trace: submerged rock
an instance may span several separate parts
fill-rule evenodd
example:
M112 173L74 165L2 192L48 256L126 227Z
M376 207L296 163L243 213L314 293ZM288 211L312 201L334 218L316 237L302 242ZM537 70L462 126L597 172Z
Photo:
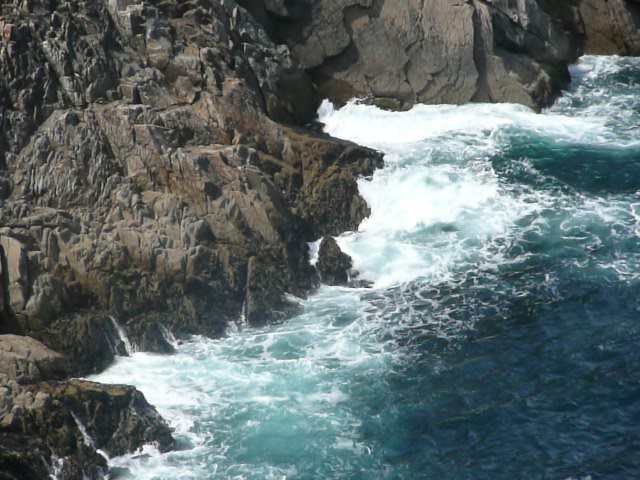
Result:
M349 271L352 267L352 260L350 256L342 252L336 241L333 237L324 237L319 247L317 267L322 282L328 285L347 285L349 282Z

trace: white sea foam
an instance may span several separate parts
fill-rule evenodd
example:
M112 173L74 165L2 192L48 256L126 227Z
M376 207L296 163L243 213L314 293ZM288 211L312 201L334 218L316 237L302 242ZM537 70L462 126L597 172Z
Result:
M460 106L445 105L433 106L419 105L406 112L389 112L353 101L338 110L325 100L318 113L327 133L382 150L385 154L385 168L359 183L360 192L371 207L371 216L363 221L357 232L346 233L339 240L340 247L353 257L356 269L379 288L404 283L420 277L433 281L443 281L450 276L454 268L466 265L468 261L499 264L501 250L495 246L512 235L512 228L519 220L558 202L557 192L527 191L513 192L508 185L503 185L493 169L490 160L506 148L518 132L545 139L549 144L562 148L573 143L625 147L625 140L608 124L620 109L604 101L573 105L575 93L569 92L566 102L540 115L523 106L506 104L499 105L475 104ZM573 70L576 75L592 78L616 72L620 68L615 58L587 57ZM584 95L599 95L588 90Z
M341 247L353 257L356 269L366 278L375 281L376 287L385 287L423 277L440 280L448 276L451 266L482 247L484 241L498 235L505 235L514 220L530 212L532 207L503 191L487 159L499 151L500 145L494 136L503 128L527 121L531 125L541 125L536 115L525 107L513 105L417 106L408 112L390 113L371 106L352 103L337 111L326 102L320 112L328 133L348 138L382 150L386 153L386 167L374 174L373 178L359 182L360 192L371 207L371 216L364 221L357 232L343 235L339 240Z

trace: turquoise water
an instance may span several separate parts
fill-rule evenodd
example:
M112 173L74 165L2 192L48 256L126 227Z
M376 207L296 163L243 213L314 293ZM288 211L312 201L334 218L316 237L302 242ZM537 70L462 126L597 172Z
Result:
M151 445L137 454L110 460L123 479L640 479L640 60L586 56L573 70L573 87L542 116L516 105L419 106L408 112L391 113L355 103L338 110L325 103L319 113L328 133L384 150L387 166L359 185L373 211L357 231L338 238L362 276L374 282L375 289L324 288L304 302L304 313L283 324L262 329L234 328L224 340L194 338L179 346L177 355L163 356L140 353L119 360L96 380L137 385L174 427L181 449L161 455Z

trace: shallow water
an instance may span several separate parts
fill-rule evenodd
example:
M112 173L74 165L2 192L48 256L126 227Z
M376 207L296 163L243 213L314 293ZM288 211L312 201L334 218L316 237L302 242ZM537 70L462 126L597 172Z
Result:
M305 302L305 313L279 326L236 331L220 341L194 337L170 357L139 353L119 360L95 380L137 385L173 426L182 449L162 455L149 446L144 452L110 461L129 479L561 479L640 478L640 111L640 60L587 56L573 70L573 87L542 116L515 105L418 106L408 112L392 113L353 103L337 111L326 103L319 112L328 133L385 151L386 167L359 185L373 211L357 232L340 236L339 243L352 257L362 276L375 282L374 290L325 288Z

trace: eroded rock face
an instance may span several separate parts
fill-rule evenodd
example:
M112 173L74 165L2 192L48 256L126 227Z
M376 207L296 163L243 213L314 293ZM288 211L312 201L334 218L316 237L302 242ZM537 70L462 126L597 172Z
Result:
M363 97L383 107L402 109L417 103L515 102L538 108L550 104L569 80L567 66L583 53L634 54L639 47L640 5L636 0L518 0L302 0L298 2L243 0L244 4L265 24L274 37L287 44L318 85L321 95L342 103L353 97Z
M258 21L233 1L170 2L146 0L88 2L77 0L59 2L14 0L2 2L1 22L5 33L0 44L0 171L5 199L0 205L0 256L3 265L2 332L28 334L66 355L78 372L85 373L104 367L121 349L108 315L113 315L141 347L168 351L157 332L221 334L229 321L237 319L244 304L252 324L281 318L290 306L285 294L303 295L317 283L314 271L308 264L306 241L355 228L369 211L357 190L356 177L371 174L382 162L378 153L296 127L313 119L319 98L309 77L284 45L276 45ZM275 271L279 282L270 280Z
M303 0L294 7L287 2L264 2L261 18L271 22L274 34L288 44L293 54L311 73L322 95L343 102L355 96L371 98L375 103L392 108L406 108L416 103L465 103L471 101L510 101L538 107L548 104L569 78L565 66L579 55L579 40L576 36L579 13L576 5L568 1L561 8L541 0L496 0L489 2L482 0ZM257 12L256 2L246 2Z
M148 443L155 443L161 451L165 451L173 447L173 439L168 426L155 410L134 387L102 385L91 382L76 380L61 382L43 382L22 386L3 378L0 394L0 473L4 478L37 479L48 478L49 473L55 472L58 479L69 480L81 478L102 479L107 467L104 455L119 455L133 451Z
M593 54L616 54L636 56L640 54L640 3L636 0L611 0L607 1L597 0L581 0L580 11L584 22L585 34L585 52Z

